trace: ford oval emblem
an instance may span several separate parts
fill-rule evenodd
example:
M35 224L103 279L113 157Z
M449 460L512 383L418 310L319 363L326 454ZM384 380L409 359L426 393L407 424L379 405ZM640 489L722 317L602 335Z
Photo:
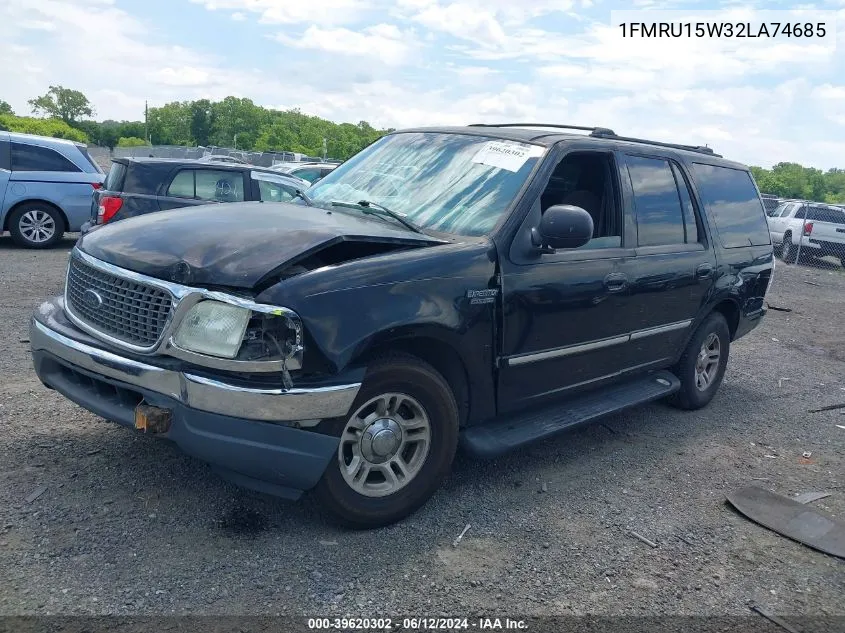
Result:
M92 289L87 289L83 295L83 299L86 305L93 309L97 309L101 307L103 303L103 299L97 292Z
M170 278L173 282L180 283L186 283L190 281L192 273L191 267L185 261L181 261L170 268Z

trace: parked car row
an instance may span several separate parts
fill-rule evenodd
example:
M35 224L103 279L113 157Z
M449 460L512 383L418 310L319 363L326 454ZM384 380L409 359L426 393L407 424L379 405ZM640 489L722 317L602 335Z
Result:
M835 256L845 268L845 210L839 206L807 201L785 201L770 213L767 220L772 241L776 250L780 252L782 258L786 263L796 262L800 243L802 255L810 257Z
M327 175L338 166L338 163L329 162L315 163L310 163L295 162L291 163L279 163L270 168L276 171L293 175L313 183Z
M291 200L300 192L308 188L310 183L297 177L246 164L223 162L206 162L187 159L120 158L115 159L102 187L95 192L89 204L89 220L82 227L83 234L97 226L157 211L215 203L226 203L252 201L271 202L283 202Z
M118 158L113 160L108 177L89 154L84 144L61 139L0 131L0 232L9 231L15 243L26 248L46 248L58 242L66 232L86 232L95 226L151 212L210 203L254 201L285 202L337 166L333 163L301 163L285 164L284 169L259 167L229 156L213 156L197 159Z

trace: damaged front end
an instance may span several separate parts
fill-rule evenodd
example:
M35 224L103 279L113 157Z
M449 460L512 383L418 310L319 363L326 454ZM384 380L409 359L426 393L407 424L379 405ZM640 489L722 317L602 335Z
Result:
M330 376L303 376L303 328L298 314L287 308L256 303L247 297L183 285L136 273L91 257L77 248L71 253L64 296L47 301L34 313L29 334L35 371L43 384L97 415L130 428L169 439L187 453L208 462L221 475L242 486L293 499L316 484L337 449L337 438L315 431L319 421L346 416L361 386L363 369Z
M304 350L301 320L295 312L285 307L254 303L250 298L224 292L208 290L166 281L126 270L95 258L75 248L68 264L63 307L68 318L76 327L116 349L145 356L170 356L202 368L243 374L276 373L281 376L282 386L287 389L293 387L289 371L301 369Z

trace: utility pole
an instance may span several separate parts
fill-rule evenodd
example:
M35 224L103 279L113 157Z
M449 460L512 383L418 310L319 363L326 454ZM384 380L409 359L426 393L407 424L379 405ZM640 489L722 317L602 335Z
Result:
M149 134L148 121L148 103L145 99L145 138L151 145L151 138Z
M327 139L323 137L322 142L323 160L324 162L327 158Z

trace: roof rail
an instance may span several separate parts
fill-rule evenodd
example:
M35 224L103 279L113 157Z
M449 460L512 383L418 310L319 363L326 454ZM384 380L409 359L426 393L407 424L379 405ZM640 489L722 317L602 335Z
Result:
M605 138L629 142L638 143L684 150L710 155L717 157L723 157L715 153L712 148L705 146L697 146L669 143L638 138L620 136L613 133L609 133L602 131L594 131L589 135L598 138Z
M557 124L527 123L502 123L500 124L472 124L468 127L532 127L545 128L568 129L589 131L591 137L617 140L685 150L714 156L715 157L723 157L718 154L716 154L710 147L676 144L631 137L619 136L612 130L608 128Z
M470 124L469 127L531 127L546 128L569 129L587 131L594 133L598 132L611 135L615 135L613 131L607 128L557 124L529 123L512 123L490 124L479 124Z

